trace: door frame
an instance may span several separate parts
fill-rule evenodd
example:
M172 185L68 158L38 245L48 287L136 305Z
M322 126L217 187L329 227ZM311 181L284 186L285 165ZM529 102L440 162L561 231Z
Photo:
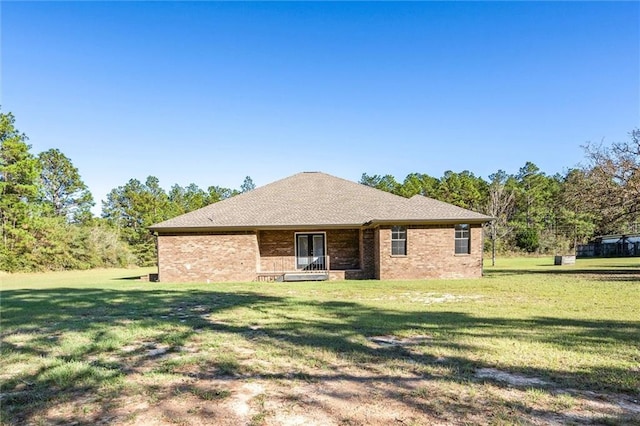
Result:
M306 235L311 236L318 235L322 235L323 243L323 253L324 259L322 260L324 267L322 268L326 267L327 249L327 240L326 231L312 231L306 232L303 231L299 232L294 232L294 239L295 269L300 270L305 269L304 265L301 265L298 260L299 259L298 244L298 237L301 235ZM313 238L309 239L312 243ZM311 247L312 252L314 247ZM314 257L312 255L307 257Z

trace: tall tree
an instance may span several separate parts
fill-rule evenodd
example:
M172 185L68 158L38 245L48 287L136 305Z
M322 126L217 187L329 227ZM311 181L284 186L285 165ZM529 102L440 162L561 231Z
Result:
M50 150L40 153L38 157L41 168L42 198L45 205L49 207L54 216L59 216L73 222L84 222L91 218L90 208L94 205L93 198L87 187L81 178L77 168L72 163L70 159L57 149Z
M575 168L568 171L565 175L560 196L559 204L562 217L562 221L561 225L569 229L574 229L574 236L575 240L583 241L599 232L607 233L611 224L606 211L601 208L596 208L591 199L591 195L594 191L592 182L589 177L589 172L582 169Z
M250 191L256 188L256 186L250 176L246 176L240 189L240 192L243 193Z
M430 197L437 197L436 193L439 182L437 178L425 174L417 173L410 173L405 178L399 190L399 195L409 198L415 195L420 195Z
M377 175L370 176L363 172L361 179L359 183L378 189L395 194L399 194L401 186L396 180L393 176L388 174L383 176Z
M136 179L131 179L126 185L113 189L107 196L107 200L103 202L102 216L110 223L120 228L124 239L131 246L141 265L151 265L155 260L155 240L148 230L148 226L163 221L172 216L168 196L160 186L157 177L149 176L143 184Z
M547 176L533 162L527 162L519 171L515 177L517 185L516 196L516 206L512 223L517 230L516 235L516 246L530 252L538 251L540 247L540 238L542 231L556 223L555 201L561 185L556 178Z
M487 183L484 179L475 176L472 172L466 170L460 173L456 173L451 171L446 171L440 180L437 190L438 199L458 206L464 208L479 211L486 205L487 187Z
M585 242L594 235L603 217L600 211L590 211L590 208L585 208L583 190L580 188L585 188L585 175L582 169L572 169L567 172L562 181L561 187L557 201L556 214L556 239L565 243L564 251L575 250L578 243Z
M489 232L492 243L492 265L495 266L496 250L496 244L510 232L510 228L508 224L514 209L515 198L513 177L509 176L502 170L498 170L497 172L489 176L490 182L488 186L488 202L486 212L488 215L494 218L489 224Z
M209 197L209 203L214 203L234 196L240 193L236 190L232 189L218 186L209 186L207 190Z
M40 170L38 161L29 151L31 147L25 142L29 139L15 128L15 117L10 113L0 113L0 227L1 239L0 268L6 270L15 270L20 268L19 264L21 255L28 250L28 242L33 238L29 231L29 223L35 214L34 210L38 192L38 178Z
M520 168L516 177L518 184L518 217L525 227L529 228L534 226L545 215L540 212L544 205L545 191L545 176L535 164L531 162L527 162L524 166Z
M602 231L611 232L625 232L631 228L631 224L637 222L640 218L640 129L634 129L629 134L629 141L615 142L610 146L589 143L584 147L588 163L584 170L586 187L587 191L583 191L585 208L600 211L606 222L601 224Z
M210 198L208 193L200 188L196 184L192 183L186 187L182 187L176 184L170 188L168 199L171 205L171 216L176 216L204 207L210 203Z

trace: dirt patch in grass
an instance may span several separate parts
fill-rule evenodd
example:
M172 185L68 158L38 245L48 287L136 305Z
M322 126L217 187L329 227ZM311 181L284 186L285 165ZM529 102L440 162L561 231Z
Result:
M203 372L194 365L181 368L181 372L159 373L159 357L146 357L144 362L132 357L140 365L131 367L126 386L111 394L103 389L71 392L55 405L18 418L7 419L7 424L104 424L159 425L383 425L396 424L407 425L506 424L522 423L535 425L564 424L640 424L640 404L630 396L564 389L542 379L490 368L476 369L467 380L419 372L412 363L394 371L385 366L371 364L353 365L339 364L307 369L303 372L279 374L220 375Z
M481 379L486 378L508 383L509 385L518 386L547 386L549 383L539 378L533 377L528 377L518 374L514 374L492 368L483 368L476 371L476 377Z
M18 383L11 392L0 394L0 403L21 409L3 413L3 425L45 424L202 425L386 425L529 424L533 425L594 424L640 424L639 399L629 395L564 388L547 379L491 367L475 367L452 357L426 356L434 345L434 337L426 334L398 336L390 334L367 337L358 354L345 352L307 353L308 357L324 357L324 361L297 358L290 352L293 348L281 337L272 340L264 329L254 327L245 332L249 339L212 348L199 346L196 341L175 345L147 340L123 346L106 356L90 355L77 371L89 375L91 366L120 371L114 382L82 382L83 377L72 378L67 384L58 379L59 388L40 388L33 382ZM285 358L277 350L289 354Z

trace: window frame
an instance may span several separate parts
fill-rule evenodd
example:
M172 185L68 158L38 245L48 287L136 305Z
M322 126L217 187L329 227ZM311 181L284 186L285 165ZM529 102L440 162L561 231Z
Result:
M395 225L391 227L391 256L402 257L407 256L407 239L408 232L406 226L399 225Z
M456 224L454 227L454 255L467 255L471 254L471 228L470 224Z

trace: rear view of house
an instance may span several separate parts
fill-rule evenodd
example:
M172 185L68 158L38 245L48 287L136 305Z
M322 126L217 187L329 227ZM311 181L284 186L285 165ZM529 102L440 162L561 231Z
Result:
M157 236L159 280L169 282L201 282L279 280L466 278L482 276L482 226L490 217L422 196L415 196L409 199L319 172L297 174L155 225L150 228Z

